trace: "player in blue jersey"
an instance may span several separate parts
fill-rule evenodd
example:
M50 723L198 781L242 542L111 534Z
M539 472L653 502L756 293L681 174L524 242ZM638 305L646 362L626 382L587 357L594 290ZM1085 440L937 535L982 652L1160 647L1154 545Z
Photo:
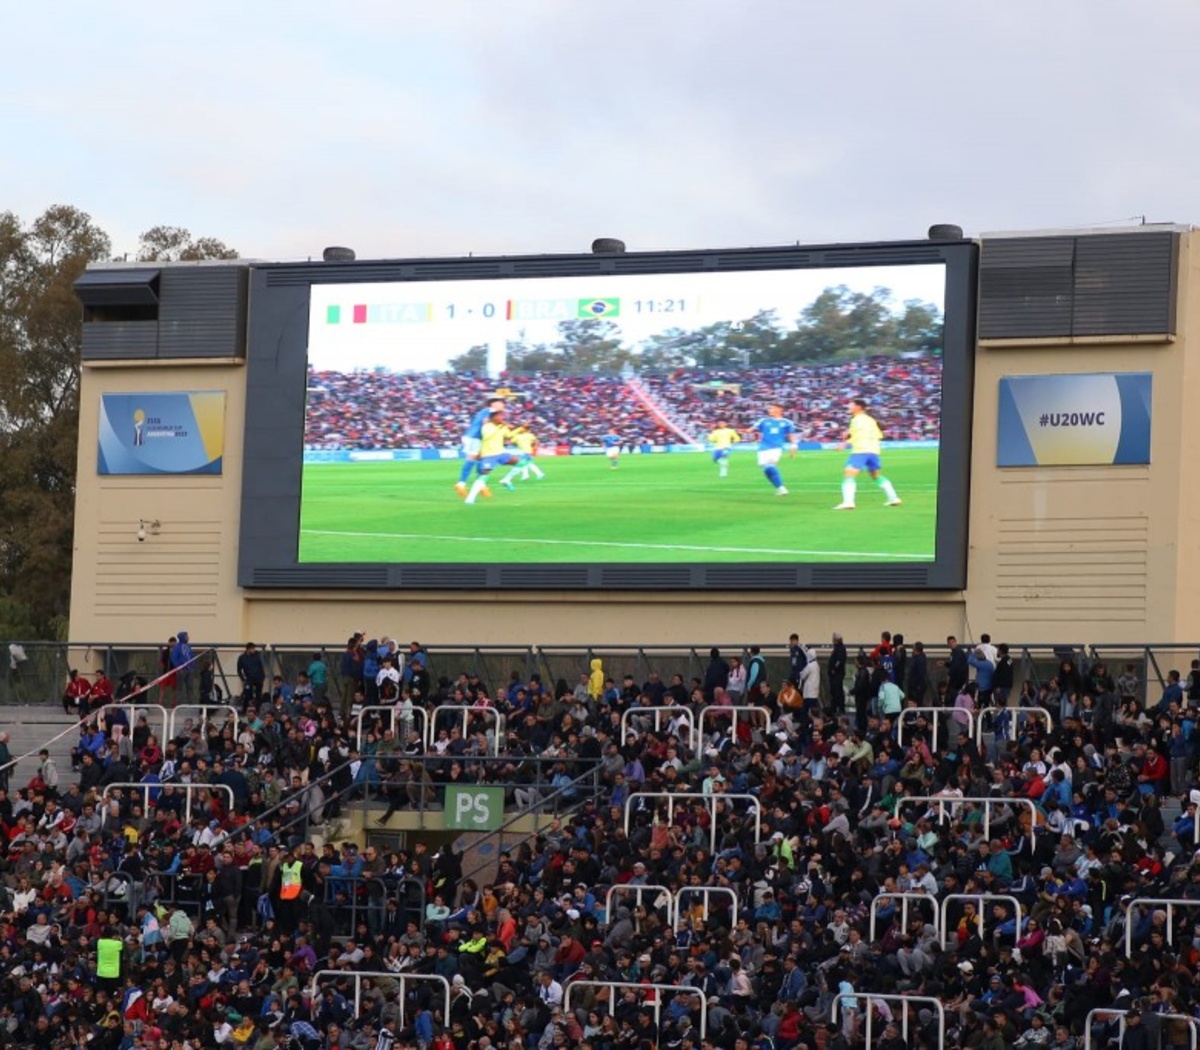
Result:
M460 477L454 488L464 499L468 493L467 482L472 470L476 469L480 454L483 427L495 412L503 412L506 406L505 399L497 397L489 400L485 407L474 413L462 439L464 458L460 471Z
M777 466L786 446L789 450L790 457L794 457L797 450L795 423L783 417L782 407L778 405L771 405L768 410L768 414L753 425L752 430L758 435L759 447L757 455L758 465L775 489L778 496L788 495Z
M605 454L609 461L610 469L618 469L619 465L619 457L621 450L622 439L617 435L612 433L608 433L601 439L605 450Z

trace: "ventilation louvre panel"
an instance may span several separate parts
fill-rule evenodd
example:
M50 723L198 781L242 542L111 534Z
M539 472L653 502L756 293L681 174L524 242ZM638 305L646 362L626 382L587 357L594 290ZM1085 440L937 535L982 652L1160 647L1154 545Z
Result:
M612 566L604 567L601 572L601 585L605 587L618 588L627 588L633 590L666 590L691 587L692 581L692 570L686 566L648 566Z
M388 571L386 567L368 566L333 566L317 565L277 568L256 568L254 572L254 585L262 587L296 588L313 587L380 588L388 584Z

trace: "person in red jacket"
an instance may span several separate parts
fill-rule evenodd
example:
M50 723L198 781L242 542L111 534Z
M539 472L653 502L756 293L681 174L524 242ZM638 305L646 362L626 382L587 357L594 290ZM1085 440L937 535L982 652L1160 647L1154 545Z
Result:
M1141 766L1137 776L1138 790L1143 794L1153 794L1161 796L1166 793L1169 781L1169 766L1166 759L1155 749L1139 743L1135 747L1135 759L1141 758Z
M103 669L95 671L95 680L90 687L88 697L88 703L91 711L96 711L113 700L114 691L112 682L106 675Z
M64 712L69 713L75 712L81 720L86 717L88 701L91 690L91 686L86 679L80 677L77 669L69 669L69 677L62 698Z

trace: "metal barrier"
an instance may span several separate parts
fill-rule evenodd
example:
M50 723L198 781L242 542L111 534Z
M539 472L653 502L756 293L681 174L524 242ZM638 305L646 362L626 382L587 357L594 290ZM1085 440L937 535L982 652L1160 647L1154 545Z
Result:
M232 812L234 807L234 793L228 785L220 784L192 784L152 782L115 782L105 786L101 794L101 799L108 799L111 789L138 790L145 792L143 808L150 809L149 795L151 791L162 791L167 788L183 792L185 797L185 821L190 822L192 818L192 798L194 793L204 792L225 791L229 800L228 812Z
M158 704L152 704L113 702L102 706L86 717L88 721L95 720L98 724L102 722L104 712L111 710L120 710L126 712L129 734L132 739L132 733L139 711L154 711L160 713L162 720L162 731L158 735L159 745L165 750L170 737L168 733L168 728L171 723L171 712L163 706Z
M415 911L415 920L419 929L424 933L426 922L427 890L425 881L411 876L406 876L397 880L385 879L385 883L393 893L399 908L407 915ZM415 902L409 900L404 887L416 887L419 891L419 896Z
M716 807L717 801L745 801L753 803L755 822L755 845L761 841L762 805L758 798L752 794L736 793L708 794L701 792L640 792L625 799L624 826L627 835L630 825L632 804L641 800L656 798L667 798L667 819L669 823L674 818L674 801L683 799L706 800L711 803L710 816L710 852L715 854L718 834Z
M708 1005L707 1000L701 989L685 986L635 982L582 979L569 981L564 990L563 1009L565 1014L570 1011L570 1001L572 993L575 989L583 987L604 987L610 990L607 1006L609 1015L616 1017L616 1004L613 991L618 988L635 990L640 996L651 990L660 993L653 1002L641 1000L641 1006L653 1008L655 1024L660 1026L663 993L697 996L700 1006L699 1034L701 1039L705 1039L707 1035Z
M411 712L402 714L399 705L369 705L363 707L359 714L354 719L356 726L356 748L361 754L363 743L364 724L368 712L385 712L391 715L391 728L393 733L397 732L399 725L409 716L419 715L421 740L427 742L428 736L429 715L425 708L414 706Z
M1106 1015L1118 1017L1118 1045L1123 1044L1123 1036L1126 1029L1126 1016L1129 1010L1123 1009L1097 1007L1089 1011L1085 1019L1084 1050L1091 1050L1093 1018ZM1151 1010L1143 1010L1141 1014L1143 1018L1152 1017L1162 1020L1182 1020L1188 1022L1190 1041L1190 1050L1197 1050L1198 1046L1197 1026L1200 1022L1197 1018L1190 1015L1175 1013L1156 1013ZM1160 1027L1158 1034L1158 1046L1162 1047L1162 1031Z
M986 923L983 906L984 901L997 901L1011 903L1014 911L1018 938L1024 926L1023 910L1020 902L1015 896L1001 893L981 892L977 893L948 893L942 900L942 907L939 925L939 935L942 946L946 945L948 937L948 903L953 900L977 901L979 905L979 931L981 940L985 932Z
M703 745L704 726L706 718L714 719L717 717L732 716L730 731L736 738L736 732L739 712L749 715L755 713L761 716L763 721L762 727L765 732L770 723L771 714L768 708L755 705L732 705L730 706L706 706L701 710L695 732L693 743L693 750L700 752Z
M871 902L869 917L869 941L874 944L876 937L876 926L879 907L882 903L901 900L901 922L902 930L907 930L909 913L909 900L916 900L929 902L933 909L933 923L935 927L939 924L940 906L938 900L934 895L924 892L897 892L893 893L881 893L875 896Z
M672 720L681 719L687 723L687 740L689 744L696 738L696 728L695 719L690 709L678 706L669 706L665 707L631 707L622 713L620 724L620 735L619 740L622 746L626 738L627 726L632 717L641 718L649 717L653 719L654 732L661 732L662 715L667 714L672 716Z
M709 919L709 897L714 893L728 895L731 902L731 915L730 926L731 930L736 927L739 913L739 904L737 894L732 888L723 886L703 886L693 887L685 886L676 892L674 900L675 906L675 919L677 924L681 921L684 914L684 902L685 895L700 896L703 902L702 906L703 910L701 921L707 923ZM688 913L692 912L689 907Z
M155 899L161 902L165 902L188 912L195 912L198 926L203 916L203 899L201 892L204 879L203 875L179 869L178 871L150 871L146 873L146 881L156 883L158 888ZM189 894L185 896L181 892L182 887L189 888ZM167 884L170 888L169 895L166 889Z
M675 925L675 900L672 896L669 887L659 884L645 884L641 885L617 884L609 887L605 897L605 916L608 923L612 923L613 911L613 896L629 893L635 895L636 906L642 906L644 893L653 890L666 897L667 927L673 929ZM657 910L658 904L650 905Z
M135 889L136 883L130 872L116 871L105 877L103 883L101 907L112 915L114 905L112 898L116 898L116 907L121 907L126 909L127 920L132 920L136 912L137 904ZM111 882L114 880L125 885L125 891L123 895L112 889Z
M939 807L938 824L946 820L945 805L984 804L983 830L985 839L990 839L990 826L991 810L993 806L1007 805L1012 806L1029 806L1031 821L1030 852L1034 852L1032 834L1037 824L1037 806L1031 799L1018 797L969 797L927 796L904 796L896 800L894 814L898 814L901 806L907 803L937 803Z
M1045 719L1047 734L1052 733L1054 728L1052 715L1045 708L1024 706L1006 707L991 706L982 709L976 713L975 718L973 735L977 748L982 740L984 718L989 715L994 715L1000 712L1006 712L1012 716L1009 721L1010 739L1016 741L1018 733L1019 715L1036 716Z
M345 934L352 937L357 927L358 916L361 911L366 914L368 926L372 926L371 915L375 912L381 926L388 896L388 886L381 877L341 876L331 874L324 884L324 903L329 906L336 922L348 909L350 922ZM367 899L361 902L358 891L360 887L367 889ZM348 899L345 904L338 902L337 895L346 891ZM377 886L380 892L373 902L371 895L371 886Z
M311 996L315 1001L319 993L319 987L322 980L352 980L354 984L354 1006L356 1015L361 1012L361 998L362 980L367 979L396 982L401 985L401 994L398 998L400 1005L400 1028L405 1026L404 1007L406 984L424 982L437 984L442 988L444 1003L444 1018L449 1019L451 1003L450 983L446 978L439 975L402 973L393 973L386 971L347 971L326 969L315 972L310 982Z
M870 1050L873 1011L869 1008L871 1003L881 1001L888 1003L894 1002L901 1004L901 1032L904 1042L908 1042L909 1021L907 1008L909 1004L922 1003L931 1004L936 1011L938 1018L937 1030L939 1050L944 1050L946 1029L945 1020L945 1010L940 1000L932 996L885 994L879 992L838 992L833 999L831 1009L831 1019L835 1024L838 1019L839 1006L845 1003L855 1003L844 1008L848 1010L857 1010L857 1000L865 1000L868 1006L865 1019L864 1044L866 1050Z
M228 711L232 716L235 744L239 731L240 721L237 709L232 704L202 703L180 703L169 711L169 729L171 738L175 738L176 720L180 711L200 711L200 726L209 721L208 712L213 711Z
M475 673L495 691L506 684L513 669L525 681L537 671L547 683L561 677L570 681L596 657L603 659L605 673L619 680L624 672L631 673L640 684L655 670L665 677L677 672L686 680L704 675L710 646L486 646L446 644L421 652L426 667L435 680L441 675L453 678L462 672ZM160 642L135 643L18 641L0 641L0 647L16 644L26 659L10 658L0 679L0 703L58 702L69 667L85 669L103 668L115 682L128 670L152 679L160 673ZM1014 669L1014 696L1025 681L1038 686L1057 673L1062 660L1070 657L1082 671L1088 660L1103 660L1115 678L1125 663L1133 664L1139 681L1134 698L1147 702L1150 690L1163 688L1169 668L1187 669L1190 660L1200 655L1198 643L1117 643L1089 647L1081 642L1024 644L1016 641L1008 643ZM290 681L298 671L306 670L315 651L325 654L330 695L335 697L344 681L337 672L338 658L345 646L343 640L322 645L264 643L261 647L268 677L277 671ZM206 648L215 655L214 674L229 696L237 694L241 683L224 672L243 651L244 641L210 643ZM763 646L768 681L785 680L790 673L787 646ZM926 644L931 689L936 689L939 678L944 679L947 651L944 645ZM719 643L722 652L746 662L749 643ZM830 653L829 643L809 642L808 647L824 667ZM877 642L846 640L847 652L870 651ZM821 674L822 696L827 696L828 676Z
M897 743L902 747L904 743L904 729L911 721L905 716L926 714L932 716L929 720L932 730L931 750L937 753L938 747L941 719L952 714L955 708L918 707L904 708L897 718Z
M462 736L467 737L471 718L480 716L493 718L494 730L492 744L492 754L497 757L500 753L501 738L504 733L505 720L503 714L494 708L476 708L458 705L440 705L434 709L432 716L427 723L426 745L430 750L434 747L439 719L443 714L456 713L462 716Z
M1132 914L1134 908L1145 905L1157 905L1165 907L1167 916L1165 937L1168 945L1173 946L1173 927L1174 907L1200 909L1200 900L1194 900L1179 898L1150 898L1136 897L1125 905L1125 947L1127 959L1132 957L1132 945L1133 937Z

